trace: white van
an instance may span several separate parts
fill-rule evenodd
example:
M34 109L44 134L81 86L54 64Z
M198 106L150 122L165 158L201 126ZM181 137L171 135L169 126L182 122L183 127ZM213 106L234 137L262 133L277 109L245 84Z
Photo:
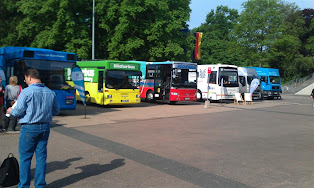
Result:
M213 100L230 99L234 99L235 93L239 92L238 73L238 67L234 65L214 64L210 65L197 65L198 73L197 86L198 92L197 96L199 100L206 99ZM221 81L223 81L223 85L221 85Z
M250 91L250 85L253 79L257 78L258 80L258 75L255 69L251 68L242 67L238 67L239 85L239 91L243 96L245 92L246 93L249 93ZM253 92L252 97L255 99L261 99L261 89L259 85L258 88Z

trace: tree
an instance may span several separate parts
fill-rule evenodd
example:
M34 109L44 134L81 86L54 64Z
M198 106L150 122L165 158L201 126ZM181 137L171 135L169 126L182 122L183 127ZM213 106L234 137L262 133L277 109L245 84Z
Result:
M244 10L241 14L238 20L239 24L236 25L234 29L234 36L237 38L238 42L250 51L255 52L257 58L251 61L258 61L261 67L264 63L267 67L267 56L270 49L276 39L284 32L285 28L284 22L285 20L285 16L283 12L283 2L280 0L251 0L243 3Z
M18 41L21 46L29 46L43 48L48 48L56 50L74 52L81 58L85 58L89 57L89 50L91 45L89 24L91 8L85 8L91 6L86 6L88 1L84 0L21 0L18 4L18 10L23 13L24 17L16 28L18 35Z
M140 0L122 0L118 11L119 18L108 46L109 54L109 58L125 60L127 59L146 60L156 61L173 60L181 60L185 59L184 47L186 44L186 39L184 33L180 32L180 29L187 27L186 22L189 18L190 9L189 6L190 0L175 1L169 0L148 0L144 1Z
M18 0L1 0L0 3L0 13L1 11L0 18L0 44L4 46L4 45L8 45L13 46L17 44L16 37L17 39L17 33L15 29L19 22L23 17L22 13L17 12L18 7L17 4Z
M232 37L230 37L230 33L234 26L239 15L236 9L230 9L226 6L217 6L216 11L212 9L206 18L206 22L199 27L194 29L193 32L203 32L203 37L201 47L201 60L197 63L203 64L207 63L214 64L220 63L229 64L240 64L241 61L238 54L237 50L237 46Z

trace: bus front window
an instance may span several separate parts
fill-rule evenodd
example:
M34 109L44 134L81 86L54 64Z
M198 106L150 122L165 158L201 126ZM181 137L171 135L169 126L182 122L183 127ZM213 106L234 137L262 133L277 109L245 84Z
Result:
M220 86L221 84L221 79L223 79L223 86L226 87L237 87L239 86L238 81L238 76L237 69L235 68L220 68L220 75L219 79L220 78L218 81Z
M106 88L111 89L135 89L139 88L141 72L135 71L123 71L113 70L110 70L106 71L106 80L105 84Z
M178 88L191 88L196 89L196 69L173 69L173 79L172 86Z
M259 79L255 76L248 76L247 79L248 84L250 85L253 79Z
M269 79L272 84L280 84L280 78L277 76L269 76Z
M57 61L37 60L24 60L27 68L33 68L38 70L40 75L41 80L48 88L58 90L62 89L66 90L71 89L75 89L66 83L65 75L67 74L67 69L71 69L74 64L76 63L72 62L61 62Z

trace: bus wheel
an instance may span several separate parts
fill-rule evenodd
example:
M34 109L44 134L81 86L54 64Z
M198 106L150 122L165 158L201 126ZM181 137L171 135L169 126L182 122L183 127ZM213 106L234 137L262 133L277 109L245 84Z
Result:
M86 104L91 104L91 97L89 93L90 92L85 92L85 100Z
M197 92L197 101L202 101L203 100L202 97L202 93L199 89Z
M146 95L146 100L149 102L155 102L154 95L152 91L148 91Z
M176 104L177 101L170 101L171 106L172 105Z

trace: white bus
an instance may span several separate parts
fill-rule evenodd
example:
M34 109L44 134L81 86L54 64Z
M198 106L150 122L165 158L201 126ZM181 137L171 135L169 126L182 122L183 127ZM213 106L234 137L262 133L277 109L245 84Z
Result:
M238 67L239 85L239 91L243 96L245 92L246 93L249 93L250 91L250 87L252 80L256 78L258 79L258 75L255 69L251 68L242 67ZM262 87L258 86L255 91L254 91L252 95L253 99L261 99L262 97L261 92L261 88Z
M211 100L234 99L235 93L239 92L238 74L238 70L237 66L232 65L216 64L211 65L198 65L198 76L197 83L198 95L197 93L198 100L207 99ZM221 81L223 81L223 86L221 86Z

